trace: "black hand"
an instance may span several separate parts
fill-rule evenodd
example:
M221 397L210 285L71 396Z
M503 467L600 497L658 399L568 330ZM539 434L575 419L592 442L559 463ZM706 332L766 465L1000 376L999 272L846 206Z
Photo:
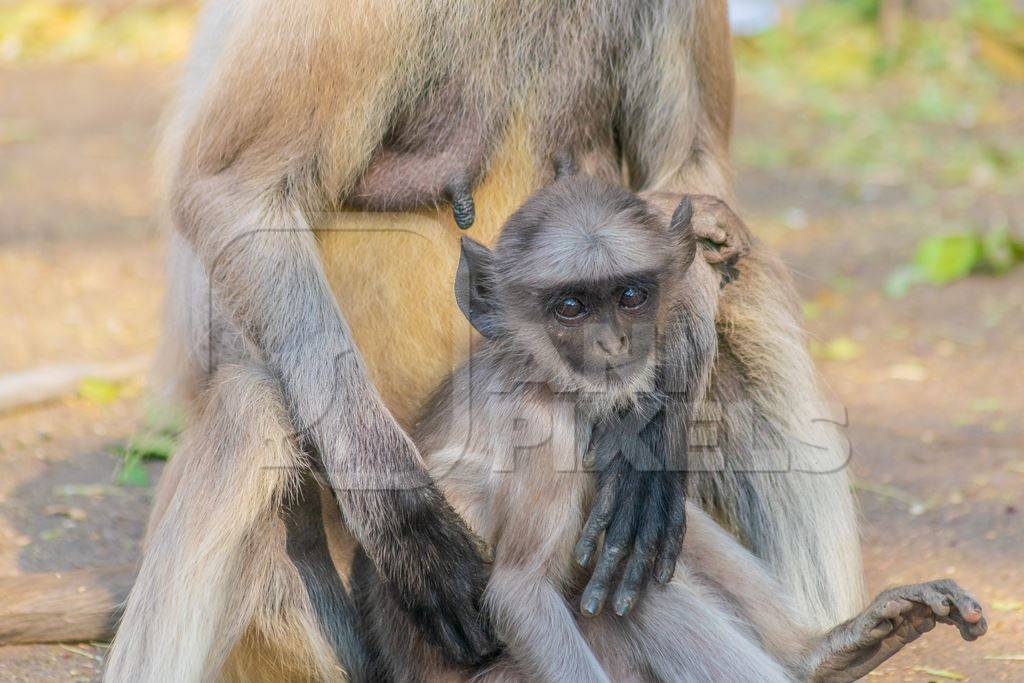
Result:
M586 616L600 613L607 598L611 583L624 558L628 557L613 603L616 614L623 616L631 611L650 576L652 566L658 582L666 583L671 579L685 532L685 472L665 468L665 414L660 405L649 403L638 410L630 412L596 428L585 464L598 470L598 490L594 505L575 550L576 561L582 566L589 566L601 533L605 532L604 544L590 580L581 598L581 609Z
M486 561L490 552L432 485L394 493L397 526L386 562L376 562L378 570L392 591L398 605L407 613L424 635L451 663L462 666L478 665L498 654L498 645L480 608L480 599L488 577Z

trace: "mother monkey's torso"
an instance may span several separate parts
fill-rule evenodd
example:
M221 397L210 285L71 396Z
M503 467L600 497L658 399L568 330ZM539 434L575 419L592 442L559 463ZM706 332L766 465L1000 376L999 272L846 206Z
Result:
M552 178L555 160L568 156L582 171L645 189L660 184L723 195L727 191L720 172L726 141L731 89L728 43L718 43L726 67L718 74L698 73L700 65L689 61L697 27L722 17L698 16L700 3L499 2L495 3L421 3L421 16L392 17L393 39L409 28L400 53L392 55L373 110L388 112L377 122L380 140L344 197L341 210L326 214L317 224L319 243L328 279L379 391L402 425L410 426L427 396L467 353L470 329L456 308L450 289L458 259L458 229L451 209L452 187L472 188L476 216L468 233L489 244L505 220L534 189ZM701 75L715 78L710 96L702 87ZM649 41L653 25L662 27L658 42ZM717 127L703 119L716 108Z

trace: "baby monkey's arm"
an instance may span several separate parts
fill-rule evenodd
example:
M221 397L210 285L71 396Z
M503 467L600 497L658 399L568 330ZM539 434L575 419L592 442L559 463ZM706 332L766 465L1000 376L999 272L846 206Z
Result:
M621 617L631 611L652 572L660 584L671 580L685 534L688 442L687 432L693 408L701 398L714 360L716 346L715 315L718 294L715 279L705 263L694 262L694 223L704 219L704 211L720 207L684 196L664 194L650 204L670 217L669 227L679 246L673 273L663 295L671 299L673 313L660 325L656 391L644 396L623 413L595 426L588 460L599 473L597 498L576 548L575 557L578 564L588 567L602 532L606 536L591 580L583 594L580 607L585 615L598 614L606 601L610 582L627 553L629 557L614 599L614 612Z

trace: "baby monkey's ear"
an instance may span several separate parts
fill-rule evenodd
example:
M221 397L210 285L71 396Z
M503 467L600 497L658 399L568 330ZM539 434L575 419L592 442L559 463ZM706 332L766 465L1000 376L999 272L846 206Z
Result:
M487 247L464 235L461 239L461 253L455 280L455 295L458 306L471 325L482 335L487 338L493 337L497 332L496 308L493 296L493 254Z
M694 210L693 203L689 196L683 196L676 208L670 220L670 233L676 240L678 248L678 264L681 270L685 270L691 265L696 254L696 240L693 229L693 216Z

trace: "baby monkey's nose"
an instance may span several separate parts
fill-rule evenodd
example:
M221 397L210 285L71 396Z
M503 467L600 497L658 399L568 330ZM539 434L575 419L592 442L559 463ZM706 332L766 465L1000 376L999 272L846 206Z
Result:
M615 358L628 352L628 340L625 334L608 334L597 339L597 344L602 351L610 358Z

